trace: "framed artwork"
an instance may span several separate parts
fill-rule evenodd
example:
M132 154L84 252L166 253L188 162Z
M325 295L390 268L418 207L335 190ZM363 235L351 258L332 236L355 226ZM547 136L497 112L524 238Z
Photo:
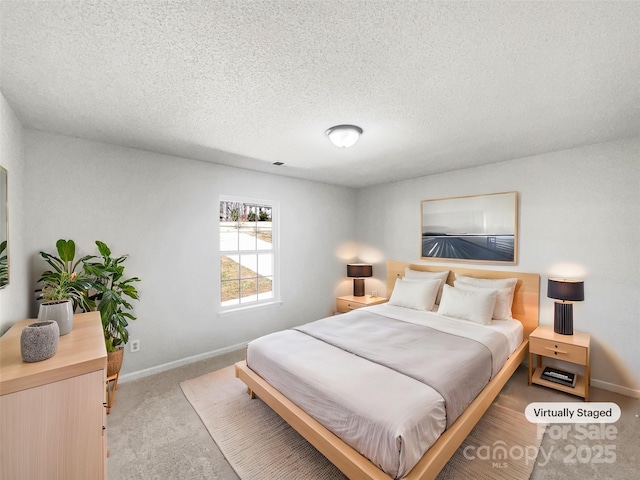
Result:
M421 201L421 260L454 260L470 262L484 262L514 264L517 262L517 232L518 228L517 213L517 191L473 196L427 200Z

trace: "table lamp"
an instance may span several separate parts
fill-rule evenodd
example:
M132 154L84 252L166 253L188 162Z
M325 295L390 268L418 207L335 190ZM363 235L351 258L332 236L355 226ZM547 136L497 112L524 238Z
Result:
M565 335L573 335L573 301L584 301L584 282L579 280L561 279L548 278L548 297L553 299L560 300L555 302L554 321L554 332Z
M354 279L354 289L353 296L360 297L365 295L365 290L364 277L372 277L372 265L368 264L347 264L347 276Z

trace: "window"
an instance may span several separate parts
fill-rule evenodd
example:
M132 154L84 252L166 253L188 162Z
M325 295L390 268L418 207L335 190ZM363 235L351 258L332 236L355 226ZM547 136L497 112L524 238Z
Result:
M277 214L275 204L271 202L226 198L220 200L220 256L221 304L222 308L254 305L278 301L276 270L277 258L275 218Z

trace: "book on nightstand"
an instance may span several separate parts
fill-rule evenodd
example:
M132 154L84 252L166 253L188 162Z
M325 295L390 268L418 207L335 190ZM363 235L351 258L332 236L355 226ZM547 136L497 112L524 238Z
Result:
M549 381L570 387L574 388L576 383L576 375L570 372L566 372L555 368L549 367L545 367L543 371L540 376L540 378Z

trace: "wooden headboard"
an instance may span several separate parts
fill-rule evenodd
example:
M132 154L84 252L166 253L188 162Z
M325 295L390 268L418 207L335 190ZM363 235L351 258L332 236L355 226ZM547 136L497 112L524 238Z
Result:
M472 277L497 279L504 278L518 278L515 290L512 308L513 317L522 322L524 329L524 338L528 338L529 334L538 326L539 314L539 302L540 276L537 274L508 271L484 270L455 267L420 264L413 264L395 261L387 261L387 298L391 296L397 278L402 278L407 267L413 270L436 272L450 270L447 281L448 285L452 285L456 274Z

